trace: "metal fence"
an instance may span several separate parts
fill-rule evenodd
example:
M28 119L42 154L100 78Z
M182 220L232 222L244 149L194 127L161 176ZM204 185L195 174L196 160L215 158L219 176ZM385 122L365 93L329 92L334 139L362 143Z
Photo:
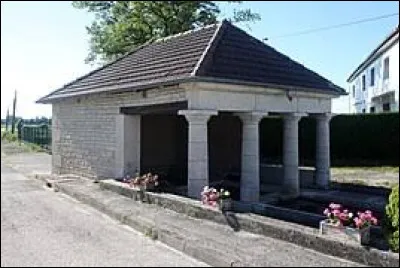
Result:
M29 125L21 124L19 125L18 126L18 138L23 141L40 145L41 146L46 148L50 148L51 146L52 133L51 132L51 125L47 124L43 124Z

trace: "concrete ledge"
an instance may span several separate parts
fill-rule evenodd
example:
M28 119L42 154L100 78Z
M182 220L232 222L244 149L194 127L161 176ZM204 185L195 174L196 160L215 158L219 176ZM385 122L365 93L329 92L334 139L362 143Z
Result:
M241 230L283 240L327 254L342 258L367 265L386 267L398 266L399 260L399 255L391 252L386 252L375 249L367 248L353 242L347 241L333 240L319 234L317 229L253 214L237 213L235 217ZM162 194L150 192L145 192L145 199L149 204L153 204L196 218L210 220L214 222L226 225L227 221L226 216L222 214L219 210L203 206L199 201L188 198L169 194ZM103 180L99 182L101 188L118 193L130 198L134 198L139 194L138 191L130 187L126 184L112 180ZM277 212L273 210L274 206L247 203L249 204L241 204L240 210L244 211L255 211L259 210L268 211L272 214Z
M157 219L155 215L153 220L149 218L149 214L158 215L150 206L139 208L141 206L132 206L133 202L129 199L114 198L112 201L104 201L115 195L108 191L101 191L99 194L101 198L96 198L89 186L89 190L86 195L82 190L83 186L77 186L76 189L72 183L62 183L54 182L52 187L58 187L61 192L71 196L84 203L88 204L102 212L118 220L151 238L155 239L200 260L215 266L225 267L230 266L234 263L238 265L242 263L239 259L244 259L231 254L227 251L221 250L226 248L228 245L215 245L215 240L208 242L202 238L203 234L193 234L190 230L185 232L182 228L176 227L166 224L160 219ZM140 215L139 211L133 211L132 207L138 210L142 209L144 216ZM252 265L251 260L246 265ZM82 184L78 182L76 185ZM212 248L217 246L219 248Z

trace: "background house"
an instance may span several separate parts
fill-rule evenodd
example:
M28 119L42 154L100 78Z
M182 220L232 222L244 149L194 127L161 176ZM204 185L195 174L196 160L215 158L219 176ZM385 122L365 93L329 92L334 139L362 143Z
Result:
M349 83L350 113L374 113L381 112L398 111L399 107L399 28L398 27L388 36L384 40L352 73L346 81Z

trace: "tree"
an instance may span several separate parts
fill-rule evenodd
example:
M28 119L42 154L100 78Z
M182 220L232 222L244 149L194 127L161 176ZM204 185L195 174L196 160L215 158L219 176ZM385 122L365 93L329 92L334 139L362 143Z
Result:
M85 60L86 63L94 63L97 61L106 62L110 61L147 42L181 32L182 32L218 22L217 18L221 11L217 4L211 1L73 1L72 5L76 8L81 9L85 9L89 12L95 14L95 19L90 26L86 28L90 36L90 50L89 54ZM233 23L246 22L252 22L260 19L259 14L253 12L249 9L235 9L232 18L226 18ZM241 4L242 1L228 1L231 3Z

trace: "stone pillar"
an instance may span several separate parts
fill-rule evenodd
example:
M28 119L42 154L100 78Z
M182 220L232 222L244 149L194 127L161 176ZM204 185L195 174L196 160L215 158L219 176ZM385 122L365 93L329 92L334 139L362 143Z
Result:
M298 168L299 159L298 130L298 123L301 118L305 114L294 113L284 114L283 145L283 172L284 176L283 181L283 193L291 197L297 197L300 193L299 169Z
M316 168L315 172L316 184L319 188L326 189L329 187L330 175L330 129L329 125L332 114L320 114L315 116L316 120Z
M116 120L116 176L121 177L127 174L133 175L137 172L140 172L140 147L141 143L140 139L141 125L141 115L134 115L118 114Z
M260 170L259 143L259 124L262 118L268 114L266 113L259 113L253 112L251 113L237 113L242 122L242 147L241 162L242 160L241 169L241 176L240 189L241 201L258 202L260 194Z
M217 115L218 111L202 110L182 110L177 113L185 116L189 126L188 141L188 196L194 198L200 199L200 194L204 187L209 184L208 154L208 129L207 125L208 121L212 115Z

